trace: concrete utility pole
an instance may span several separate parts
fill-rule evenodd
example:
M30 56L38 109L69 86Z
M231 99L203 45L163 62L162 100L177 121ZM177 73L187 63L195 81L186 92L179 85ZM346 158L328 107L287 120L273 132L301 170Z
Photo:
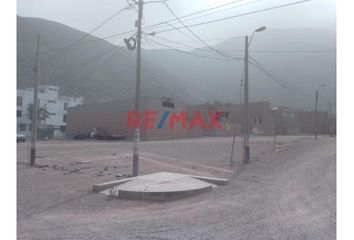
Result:
M314 130L315 134L315 140L319 139L317 138L318 132L318 104L319 92L320 88L326 86L325 84L321 84L317 89L316 91L315 108L315 132Z
M261 32L267 29L266 28L265 26L264 26L257 29L253 32L250 40L248 40L248 36L245 37L245 62L244 89L244 139L244 155L243 162L245 163L249 163L250 157L249 135L249 74L248 70L249 58L249 47L256 32Z
M328 129L330 138L332 135L332 131L333 133L332 128L332 113L331 106L331 102L329 102L329 117L328 115L329 119L328 117L329 124L328 122L329 126Z
M39 82L40 62L40 53L39 55L40 49L40 35L38 35L37 38L36 62L33 70L35 75L34 94L32 110L32 137L31 141L30 162L30 167L31 167L35 166L36 152L37 131L38 108L38 88Z
M234 159L233 154L234 156L234 151L236 136L236 126L234 126L233 133L233 138L232 147L231 151L230 164L233 164L235 162Z
M141 71L141 39L142 31L141 29L143 13L143 0L139 0L138 5L138 19L135 24L137 28L137 51L136 72L136 80L135 101L135 110L136 112L140 112L140 93ZM135 127L134 141L133 152L133 168L132 175L134 176L138 176L139 174L139 151L140 133L140 129L137 127Z
M316 96L315 105L315 140L319 139L317 137L318 132L317 121L318 121L317 118L318 118L317 114L318 110L317 111L318 107L318 90L316 90L316 94L315 98Z
M249 163L250 157L249 136L249 86L248 71L249 55L248 51L249 45L248 36L246 36L245 39L245 66L244 87L244 155L243 162L245 163Z
M276 141L277 134L278 120L278 112L279 108L277 107L272 109L272 113L274 117L274 134L273 145L273 149L271 150L275 151Z

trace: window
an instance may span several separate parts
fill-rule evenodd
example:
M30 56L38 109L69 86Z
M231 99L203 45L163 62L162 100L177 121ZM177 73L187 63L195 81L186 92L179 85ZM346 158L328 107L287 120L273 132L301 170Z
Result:
M221 121L222 118L228 118L229 116L229 112L215 112L215 115L220 114L217 118L217 121Z
M262 118L259 119L259 123L261 126L262 122Z
M229 116L229 112L222 112L220 115L221 118L228 118Z
M47 113L51 116L56 116L56 113Z
M68 103L66 101L64 104L64 110L67 110L68 106Z
M22 96L18 96L20 97L17 97L17 106L22 106L23 102L23 100Z
M175 108L175 104L173 102L167 101L162 101L162 106L168 108Z
M253 121L255 125L257 122L257 118L254 118Z
M45 89L43 88L39 88L39 92L41 93L45 93Z
M27 130L26 127L27 127L26 124L20 124L20 131L26 131Z
M66 122L67 118L67 117L66 113L64 116L63 114L63 122Z
M17 118L20 118L22 115L22 111L21 110L17 110Z
M54 100L48 100L48 103L56 103L56 101Z

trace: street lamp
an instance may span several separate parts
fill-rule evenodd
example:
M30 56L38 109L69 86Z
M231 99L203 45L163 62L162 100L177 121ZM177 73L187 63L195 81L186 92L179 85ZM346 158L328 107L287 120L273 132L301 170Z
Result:
M326 86L325 84L321 84L316 90L316 94L315 107L315 140L317 140L318 130L318 103L319 92L320 88Z
M248 69L249 57L249 47L253 38L255 33L264 31L267 28L264 26L261 27L253 31L253 32L249 42L248 37L247 35L245 38L245 72L244 91L245 89L244 98L244 107L245 111L244 116L244 155L243 162L245 163L249 163L250 157L249 136L249 83Z
M257 32L261 32L266 30L266 27L264 26L261 27L255 30L254 31L252 34L250 39L248 43L248 47L250 45L255 33Z

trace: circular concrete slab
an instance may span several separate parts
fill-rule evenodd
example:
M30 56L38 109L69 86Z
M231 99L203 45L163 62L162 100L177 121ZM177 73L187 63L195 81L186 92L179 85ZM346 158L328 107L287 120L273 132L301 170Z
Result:
M176 199L193 195L210 190L216 185L196 179L188 175L164 172L159 173L146 175L137 177L131 180L130 181L114 187L113 192L118 198L139 199L162 200Z

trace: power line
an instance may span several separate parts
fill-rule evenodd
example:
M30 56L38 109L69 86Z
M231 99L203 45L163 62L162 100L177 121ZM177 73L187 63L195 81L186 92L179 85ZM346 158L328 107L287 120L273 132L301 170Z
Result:
M189 39L193 41L194 39L185 33L180 29L177 28L173 25L169 23L165 22L164 21L165 24L176 30L182 34L184 36Z
M240 38L238 39L244 39L244 36L234 36L232 37L228 37L218 38L214 38L204 39L204 41L210 41L208 42L217 41L228 40ZM183 41L183 43L198 42L200 41L197 40L193 40L189 41ZM243 51L244 53L244 50Z
M216 60L220 60L229 61L232 59L228 58L220 58L208 56L205 56L189 52L174 48L166 44L150 39L149 41L150 41L156 44L172 50L180 53L184 54L201 58L211 59Z
M99 65L90 72L84 76L79 78L87 79L90 75L91 75L98 71L100 69L106 64L107 64L109 60L111 60L114 56L118 54L123 47L121 47L119 48L113 49L112 53L103 63ZM66 84L61 85L61 87L63 87L70 83L71 82L67 82Z
M303 92L296 89L293 89L291 85L290 85L286 82L276 77L272 74L270 73L261 66L257 64L255 64L251 62L251 64L257 68L258 69L265 73L269 78L277 83L282 87L287 90L297 95L301 96L310 97L308 94L304 94Z
M334 53L337 51L335 50L251 50L248 52L259 53ZM192 46L185 43L200 41L197 40L191 41L176 41L168 39L164 37L158 36L152 35L154 34L147 34L145 35L150 35L156 38L181 45L192 48L192 49L204 51L209 51L209 50ZM226 53L227 52L244 53L244 50L240 50L218 49L218 50ZM204 39L204 41L217 40L223 40L234 39L238 37L231 37L229 38L222 38L208 39ZM245 37L241 36L239 36L243 38Z
M59 75L55 76L50 82L59 79L64 78L66 76L79 70L83 67L84 67L97 60L112 52L117 48L120 46L116 45L114 46L108 50L104 52L99 54L83 63L77 67L66 72L66 73Z
M249 52L258 53L334 53L337 51L335 50L254 50ZM227 50L223 49L222 51L220 48L220 51L227 52L244 52L244 50Z
M231 2L216 6L217 7L212 7L205 9L198 10L181 16L180 19L188 18L189 17L199 14L214 10L220 8L237 3L246 0L238 0ZM169 20L162 22L150 25L146 27L145 26L145 31L148 28L155 27L161 25L161 24L166 22L170 23L173 22L177 22L177 20L175 19L169 19ZM214 5L216 4L211 4Z
M250 58L255 62L251 62L252 65L266 74L270 79L274 81L282 87L291 92L297 95L308 97L312 97L311 96L307 94L300 89L290 84L266 70L261 64L252 57ZM223 58L223 59L199 55L188 52L183 51L179 49L175 49L168 45L153 40L149 40L151 41L158 45L163 46L178 52L185 54L203 58L208 58L220 60L229 60L231 59L227 59ZM244 73L242 72L241 76L240 93L241 91L243 79L243 75ZM159 38L163 40L169 40L164 38L163 38ZM204 49L208 52L209 50Z
M246 3L235 6L234 6L227 8L216 11L209 13L204 14L199 16L194 16L196 17L189 18L183 21L189 21L197 19L204 17L210 16L218 13L226 11L237 8L249 5L262 1L263 0L255 0L251 2L246 2Z
M220 8L237 3L245 0L238 0L236 1L235 1L220 5L215 7L209 8L206 9L193 12L179 17L180 19L184 19L184 21L188 21L196 19L203 17L205 17L218 13L232 9L241 7L243 6L252 4L258 2L263 0L257 0L243 4L235 6L230 7L225 9L223 9L209 13L199 16L192 17L195 15L196 15L214 10ZM157 27L157 29L163 27L161 24L166 23L174 23L178 21L179 20L174 19L170 19L165 22L155 24L148 26L144 29L145 31L150 29L154 27Z
M104 62L89 73L84 77L86 78L98 71L100 69L107 63L116 55L121 51L119 50L122 50L124 45L123 44L125 43L122 43L118 49L116 50L118 51L114 51L117 49L114 49L113 54L110 54L112 55L108 57Z
M281 5L278 5L276 6L263 9L249 12L241 14L235 15L217 19L212 20L198 23L187 25L187 27L192 27L209 24L222 21L231 19L235 18L249 15L267 11L273 10L277 9L294 5L300 4L311 1L312 0L301 0L303 1L299 1ZM166 32L175 30L173 29L166 29L168 30L164 30L157 32L155 33L157 34L163 33ZM184 28L182 27L177 27L180 28Z
M274 81L284 88L285 89L297 95L303 96L311 98L311 96L294 86L293 86L287 82L276 76L269 71L252 57L249 57L254 61L250 63L252 64L252 65L266 74L270 79Z
M221 55L228 58L234 59L233 57L223 53L211 46L196 34L186 25L184 23L174 12L169 6L166 2L163 2L163 3L170 12L185 28L194 36L207 47L220 55ZM239 60L240 59L235 59L237 60Z
M163 37L157 36L152 36L159 39L165 41L179 45L187 47L191 49L192 50L207 52L209 52L210 54L211 50L209 49L201 48L197 48L193 46L186 44L182 42L174 41Z
M100 28L108 22L114 18L122 12L126 10L132 9L131 8L131 6L127 6L122 8L111 16L105 20L88 32L83 35L83 36L72 43L65 47L61 48L61 50L55 54L55 55L45 61L49 62L51 61L67 50L68 50L79 43L94 32Z
M81 43L82 44L88 44L90 43L104 40L120 36L122 36L133 33L136 31L134 30L129 30L127 31L118 33L95 39L96 40L92 40ZM180 17L180 19L182 19L191 16L201 13L213 10L217 8L223 7L226 5L224 4L213 8L209 8L205 10L199 10L185 15ZM150 29L154 27L157 27L162 24L178 21L175 19L171 19L166 21L154 24L147 26L143 29L145 31ZM227 3L228 6L229 4L239 2L240 0L235 1L230 3ZM241 1L245 1L243 0L241 0ZM174 30L176 30L175 28Z
M199 23L188 25L188 27L192 27L202 25L208 24L221 21L253 14L260 12L267 11L292 5L298 4L310 1L312 0L302 0L304 1L300 1L282 5L279 5L274 7L263 9L256 11L249 12L242 14L227 17ZM79 45L82 45L104 40L120 36L123 36L128 34L135 33L135 30L129 30L127 31L118 33L99 38L92 40L84 42L83 42ZM198 11L183 16L179 18L184 18L190 16L200 13L202 11ZM144 28L144 30L147 30L148 28L155 27L163 23L162 21L161 23L150 25ZM161 33L169 31L176 30L177 29L169 29L161 31L155 33ZM176 21L176 19L166 21L164 22L169 22ZM68 47L63 47L65 48L57 49L58 50L63 50ZM209 11L213 9L208 9ZM177 27L180 28L184 28L182 27ZM77 45L79 44L74 44Z
M251 64L259 70L260 70L267 75L270 79L274 81L287 90L295 94L300 95L304 95L299 91L297 90L292 88L291 86L289 87L288 83L284 81L279 79L279 78L275 76L264 68L262 65L257 62L252 58L251 59L255 62L251 62Z
M294 86L290 85L290 84L271 73L267 70L257 61L253 58L251 56L251 58L254 62L253 64L251 61L251 64L266 74L270 79L274 81L287 90L297 95L306 96L306 97L310 97L309 95L305 93L301 90ZM210 57L194 54L177 49L175 49L170 46L157 41L151 40L153 42L158 45L163 46L178 52L198 57L206 58L210 58ZM169 40L169 39L164 38L155 36L157 38L159 38L163 40L177 43L179 42ZM243 77L241 77L241 82L240 87L242 87L242 85ZM222 59L218 58L217 60L231 60L229 59ZM188 47L192 47L192 46L184 44L181 44ZM210 50L204 49L208 52ZM242 74L241 76L243 76L243 73ZM201 50L203 49L198 49Z

